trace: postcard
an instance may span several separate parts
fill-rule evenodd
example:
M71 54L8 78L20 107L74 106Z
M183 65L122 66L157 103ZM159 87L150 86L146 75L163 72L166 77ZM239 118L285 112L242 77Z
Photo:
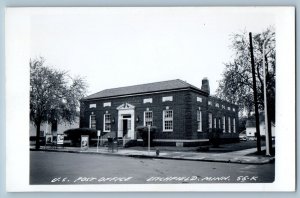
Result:
M129 191L133 192L198 191L295 191L295 9L291 7L89 7L67 8L57 7L15 8L6 8L6 152L6 189L10 192L110 192Z

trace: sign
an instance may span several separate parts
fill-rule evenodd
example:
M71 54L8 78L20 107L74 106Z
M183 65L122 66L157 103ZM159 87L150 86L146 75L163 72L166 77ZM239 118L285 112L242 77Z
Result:
M62 134L57 134L57 145L63 145L64 143L64 135Z
M97 133L98 138L101 134L101 130L98 130Z
M81 149L83 150L87 150L89 147L89 136L87 135L82 135L81 138Z
M53 135L51 134L47 134L46 137L46 141L45 139L46 145L48 144L52 144L53 140Z

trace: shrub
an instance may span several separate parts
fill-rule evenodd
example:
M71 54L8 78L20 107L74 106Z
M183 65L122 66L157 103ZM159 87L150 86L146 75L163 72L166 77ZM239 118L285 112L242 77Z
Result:
M75 146L80 146L81 136L82 135L89 135L89 140L91 140L91 138L97 138L97 131L96 129L86 128L73 128L75 129L71 129L64 131L65 136L66 134L66 139L67 139L71 140L72 144L70 145Z
M210 131L208 135L209 141L213 146L214 147L219 147L220 143L221 143L221 139L222 129L212 129L211 133Z
M139 126L135 129L137 130L138 134L143 140L143 146L148 146L148 127L146 126ZM150 145L153 145L153 141L155 133L157 129L157 127L153 126L151 126L150 129Z

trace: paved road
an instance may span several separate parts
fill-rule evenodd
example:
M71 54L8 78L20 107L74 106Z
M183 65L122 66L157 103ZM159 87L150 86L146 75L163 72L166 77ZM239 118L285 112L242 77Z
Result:
M125 183L129 184L166 183L228 183L255 182L263 183L274 182L275 164L253 165L225 163L178 160L148 159L117 156L111 156L95 154L65 153L52 152L30 151L30 184L108 184L118 184Z

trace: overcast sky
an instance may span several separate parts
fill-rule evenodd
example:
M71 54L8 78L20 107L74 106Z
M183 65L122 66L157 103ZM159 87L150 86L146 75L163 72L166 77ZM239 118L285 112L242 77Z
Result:
M46 64L61 69L69 71L72 76L79 75L85 78L89 86L88 95L105 89L174 79L181 79L200 88L202 78L207 77L210 83L211 93L214 94L224 68L224 63L231 61L233 57L233 52L230 48L231 41L229 36L233 33L240 33L246 30L255 33L261 32L275 23L274 14L266 12L266 9L228 8L211 9L207 8L125 8L102 8L89 11L77 9L73 10L69 9L62 12L48 12L33 16L31 22L31 58L42 56L46 59Z

